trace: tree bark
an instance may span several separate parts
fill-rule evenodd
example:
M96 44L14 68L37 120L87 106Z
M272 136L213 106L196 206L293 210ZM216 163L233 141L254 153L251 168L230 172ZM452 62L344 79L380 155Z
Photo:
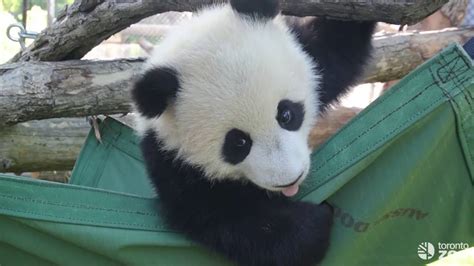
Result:
M127 113L130 109L130 102L129 89L143 62L139 60L94 61L78 60L59 62L27 62L8 64L0 66L0 125L11 124L32 120L62 117L78 117L90 115ZM373 63L368 70L366 81L370 82L395 80L402 77L450 43L454 42L463 43L468 39L474 36L474 29L457 29L453 28L440 31L413 33L402 33L379 37L375 38L374 44L376 48Z
M450 0L440 9L436 12L424 19L418 23L409 27L408 26L408 30L416 30L420 31L435 30L452 27L457 27L462 23L467 12L468 0Z
M116 114L129 112L130 106L130 100L129 89L142 64L143 60L88 61L84 60L73 60L75 61L52 62L27 62L8 64L0 66L0 124L12 124L32 120L62 117L79 117L96 114Z
M385 82L402 78L419 65L427 60L452 43L463 44L474 36L474 28L450 28L437 31L415 32L405 32L387 35L374 38L374 44L375 48L374 58L367 72L365 82Z
M386 1L375 0L359 1L361 0L339 1L309 0L282 0L281 6L284 14L298 16L322 16L335 19L352 20L368 20L384 22L395 24L410 25L420 21L444 5L449 0L408 0Z
M17 173L26 172L54 170L68 170L72 169L76 158L84 142L90 127L85 118L76 118L72 119L55 119L29 122L20 124L10 127L3 127L0 131L0 172L13 172Z
M203 6L218 2L224 2L224 0L203 0L187 1L183 0L167 1L163 0L121 1L87 0L76 0L73 4L65 9L58 17L56 23L44 30L28 48L14 56L10 62L25 61L58 61L82 58L91 49L110 36L138 21L153 14L169 11L193 11ZM418 22L442 6L448 0L409 0L387 1L370 0L366 1L355 0L341 1L306 0L282 0L281 6L284 14L302 16L315 15L338 19L363 20L373 20L399 24L410 24Z
M311 130L309 138L309 145L313 150L317 148L332 136L362 110L361 108L351 108L340 106L336 106L334 109L328 112L323 116L319 119L315 127Z

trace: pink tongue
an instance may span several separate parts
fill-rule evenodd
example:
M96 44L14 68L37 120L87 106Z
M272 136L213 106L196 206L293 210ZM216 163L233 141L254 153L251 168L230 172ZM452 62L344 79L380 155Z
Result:
M283 195L288 196L286 197L291 197L297 194L297 193L299 189L299 185L298 184L294 184L294 185L287 187L282 190Z

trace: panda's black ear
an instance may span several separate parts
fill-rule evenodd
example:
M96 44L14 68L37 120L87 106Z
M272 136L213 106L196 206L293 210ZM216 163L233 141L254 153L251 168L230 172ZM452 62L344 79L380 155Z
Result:
M179 88L179 83L177 71L168 67L157 67L149 70L142 75L135 84L132 90L132 98L139 112L146 117L151 118L160 116L164 112L171 101L175 99Z
M271 19L275 17L280 12L279 5L279 0L230 0L230 3L233 9L239 13L250 16L256 19Z

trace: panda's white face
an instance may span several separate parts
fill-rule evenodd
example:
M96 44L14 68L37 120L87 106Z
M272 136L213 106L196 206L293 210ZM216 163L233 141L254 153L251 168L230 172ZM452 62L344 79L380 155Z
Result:
M280 191L290 196L296 193L299 184L305 179L310 166L308 142L308 135L317 115L317 78L314 74L314 66L309 56L305 54L279 17L265 22L247 19L233 11L229 6L217 6L202 13L174 31L159 44L147 64L146 70L165 67L175 70L180 86L176 96L159 118L139 118L138 125L141 131L153 129L164 144L166 149L177 150L179 158L202 169L209 178L218 180L228 178L250 181L267 190Z

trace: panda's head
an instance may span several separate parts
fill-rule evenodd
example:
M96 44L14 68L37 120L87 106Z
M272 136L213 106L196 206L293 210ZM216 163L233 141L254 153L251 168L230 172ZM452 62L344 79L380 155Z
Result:
M132 93L138 116L138 130L142 133L153 130L166 150L175 150L181 160L200 168L210 180L238 179L245 182L249 181L262 188L272 191L281 191L289 197L297 192L299 184L306 178L310 166L308 140L309 132L316 119L318 106L317 81L312 60L303 50L278 14L278 1L243 1L231 1L230 5L215 6L196 15L188 22L174 30L159 44L146 64L145 72L136 83Z

